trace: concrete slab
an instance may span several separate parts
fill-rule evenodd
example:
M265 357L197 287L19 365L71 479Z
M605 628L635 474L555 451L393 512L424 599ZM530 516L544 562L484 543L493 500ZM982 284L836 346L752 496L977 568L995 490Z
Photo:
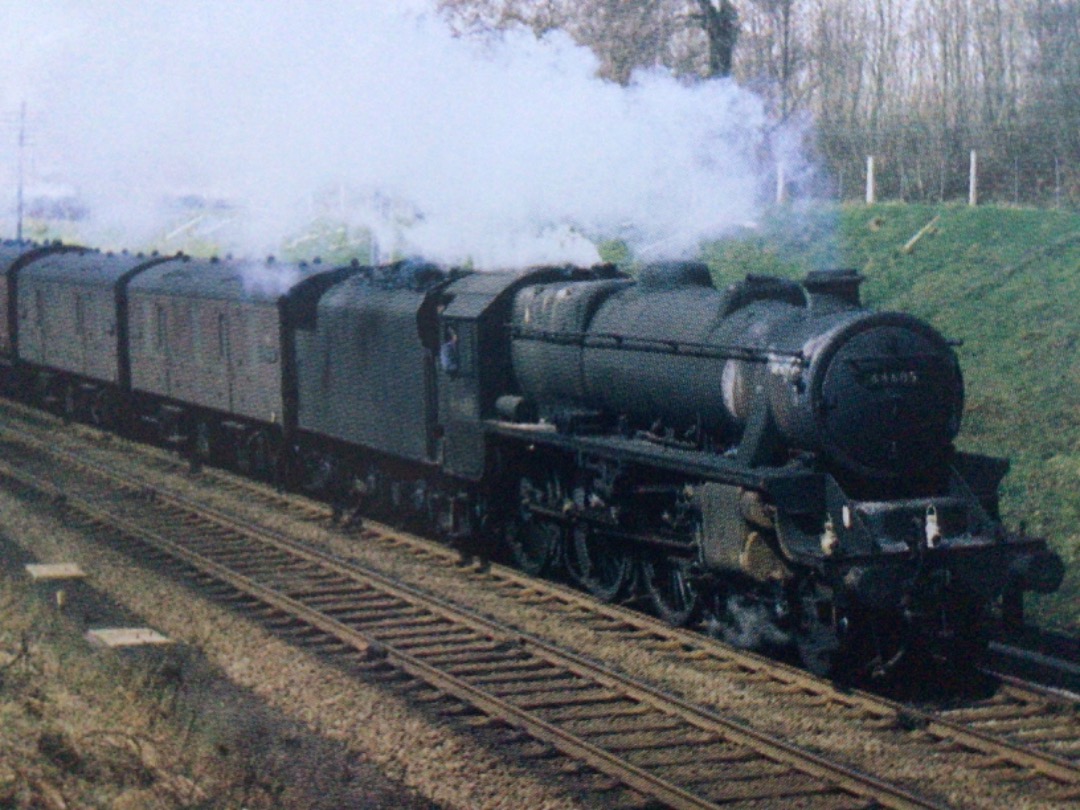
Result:
M32 581L36 582L62 580L84 579L86 575L76 563L53 563L51 564L27 564L25 568Z
M172 640L150 628L100 628L87 631L85 636L92 645L113 648L153 645L172 644Z

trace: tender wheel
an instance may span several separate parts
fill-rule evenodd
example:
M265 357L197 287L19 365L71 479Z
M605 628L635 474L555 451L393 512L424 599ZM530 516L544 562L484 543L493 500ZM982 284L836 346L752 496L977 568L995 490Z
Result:
M240 441L237 454L237 467L245 474L268 481L274 476L277 460L276 451L269 435L263 430L256 430Z
M106 429L114 427L116 422L116 407L112 395L102 388L94 393L89 406L89 417L92 424L98 428Z
M60 398L54 390L54 384L53 380L49 375L43 374L38 374L34 376L33 389L33 401L37 406L43 410L53 413L57 412L57 406Z
M65 386L63 394L62 405L63 418L68 421L74 421L78 419L79 413L79 393L76 384L72 382L68 382Z
M690 581L690 560L656 555L643 558L641 565L643 583L654 612L664 621L677 626L685 626L698 617L700 601L698 593Z
M628 584L633 566L630 558L623 549L611 543L606 543L603 536L586 525L580 524L574 528L566 553L566 566L572 580L600 600L607 602L615 600Z
M158 431L158 440L162 446L169 447L175 445L180 434L180 416L174 410L163 407L159 410L157 419Z
M335 476L335 466L334 459L331 455L311 450L306 450L300 455L299 464L299 471L300 485L303 490L313 493L322 493L330 490Z
M193 438L192 451L195 458L201 462L205 462L210 460L213 452L213 446L212 431L210 425L205 421L200 419L195 425Z

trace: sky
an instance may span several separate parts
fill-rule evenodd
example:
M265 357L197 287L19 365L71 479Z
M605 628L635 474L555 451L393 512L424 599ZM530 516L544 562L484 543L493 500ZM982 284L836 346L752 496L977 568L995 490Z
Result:
M80 237L115 246L167 248L183 231L185 216L163 202L192 194L238 206L243 215L211 237L226 251L262 254L300 240L320 215L375 232L386 250L490 268L554 261L595 262L597 239L622 238L643 258L677 258L694 254L700 241L755 221L768 197L777 158L800 172L802 158L782 145L799 141L769 124L760 99L726 79L686 83L659 71L640 73L625 87L597 78L594 55L557 32L539 40L526 30L483 39L456 39L427 2L216 0L4 0L0 5L0 178L4 198L15 200L17 120L22 102L28 109L27 185L75 190L91 211ZM14 218L9 212L0 229L10 236Z

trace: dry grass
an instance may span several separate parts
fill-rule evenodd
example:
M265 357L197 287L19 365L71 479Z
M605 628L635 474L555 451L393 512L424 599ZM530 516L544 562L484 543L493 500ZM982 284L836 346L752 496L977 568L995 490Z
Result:
M41 604L20 584L5 576L0 582L0 727L0 806L21 808L132 807L157 808L207 806L208 794L228 786L230 767L190 742L192 725L182 730L177 723L176 651L164 655L156 665L124 660L118 656L92 652L81 639L77 629L50 605Z
M223 677L194 650L182 645L121 652L92 649L82 638L80 629L50 602L36 599L18 579L0 574L0 778L0 808L150 810L181 808L349 807L362 798L364 807L428 806L394 787L360 785L341 747L311 740L302 730L263 707Z

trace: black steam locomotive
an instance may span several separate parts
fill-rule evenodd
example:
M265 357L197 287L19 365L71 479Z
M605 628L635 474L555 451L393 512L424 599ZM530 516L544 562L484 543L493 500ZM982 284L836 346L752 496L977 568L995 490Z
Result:
M1008 462L955 450L963 403L962 379L953 348L935 329L909 315L868 311L859 302L860 275L847 271L812 272L802 283L755 275L725 290L714 289L703 264L651 265L633 279L609 266L532 268L513 272L465 272L414 261L379 267L270 264L104 253L70 246L1 245L0 359L7 384L22 396L76 419L155 438L200 460L231 464L250 474L328 496L340 508L424 523L471 553L505 555L527 572L566 576L603 600L643 600L673 624L701 623L745 646L786 645L817 671L885 672L914 650L954 659L977 656L989 615L1020 622L1023 591L1050 592L1059 586L1064 566L1043 541L1005 531L998 516L998 490Z

